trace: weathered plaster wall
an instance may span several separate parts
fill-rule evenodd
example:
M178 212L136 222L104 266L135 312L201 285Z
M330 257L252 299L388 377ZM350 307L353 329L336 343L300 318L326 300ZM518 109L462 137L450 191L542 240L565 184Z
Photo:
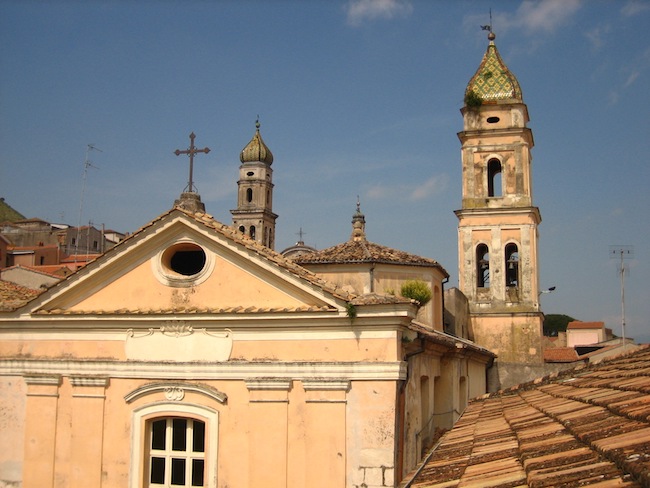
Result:
M542 326L543 316L539 314L518 314L472 315L471 320L476 342L495 353L498 357L498 362L506 363L543 364L542 333Z
M26 388L22 378L14 376L0 376L0 488L12 488L21 486L23 463L25 415L25 398Z

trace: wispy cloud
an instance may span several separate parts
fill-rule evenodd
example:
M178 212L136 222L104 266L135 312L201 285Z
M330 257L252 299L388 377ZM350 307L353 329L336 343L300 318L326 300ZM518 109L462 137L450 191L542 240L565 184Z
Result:
M390 19L397 17L406 17L412 13L413 7L409 0L350 0L345 7L347 15L347 21L349 25L357 26L367 20Z
M610 25L604 26L598 26L589 31L585 32L585 36L589 41L594 49L595 50L599 50L605 43L604 38L611 30Z
M628 17L636 15L643 11L650 10L650 3L637 0L630 0L625 4L621 10L621 15Z
M626 88L632 85L640 75L639 71L636 70L631 73L630 74L626 80L623 86Z
M397 200L416 201L420 201L443 192L448 186L448 175L443 174L439 175L435 175L420 183L395 185L396 184L376 184L368 188L365 192L366 197L370 199L384 199L389 198Z
M505 32L509 30L522 30L528 34L537 34L541 32L552 32L569 22L576 12L581 8L583 0L542 0L538 1L524 0L514 14L497 11L493 17L493 27L497 33ZM486 23L485 15L478 16L472 15L465 19L465 25L477 25Z
M544 0L540 1L524 1L518 9L514 21L519 26L533 32L545 31L550 32L563 25L574 15L581 6L581 0Z

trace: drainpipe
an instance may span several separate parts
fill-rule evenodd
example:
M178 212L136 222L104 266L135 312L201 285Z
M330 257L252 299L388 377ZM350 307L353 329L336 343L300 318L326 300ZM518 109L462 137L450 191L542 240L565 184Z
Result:
M442 318L443 332L447 332L445 329L445 305L444 292L445 290L443 285L449 282L449 277L447 277L441 282L442 288Z

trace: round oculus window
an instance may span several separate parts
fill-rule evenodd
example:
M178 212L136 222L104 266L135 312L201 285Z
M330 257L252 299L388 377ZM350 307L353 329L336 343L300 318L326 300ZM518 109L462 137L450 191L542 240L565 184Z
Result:
M214 264L201 246L190 242L180 242L169 247L160 253L159 257L156 261L156 274L159 280L167 285L176 286L190 286L195 285L207 278L213 268Z

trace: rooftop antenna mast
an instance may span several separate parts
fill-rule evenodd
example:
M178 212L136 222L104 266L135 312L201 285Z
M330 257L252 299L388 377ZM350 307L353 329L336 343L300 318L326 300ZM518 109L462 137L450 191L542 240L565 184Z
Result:
M93 144L91 143L87 145L82 176L82 187L81 192L79 213L75 246L75 257L74 261L76 265L79 247L79 243L81 235L81 225L83 210L84 197L86 184L87 174L89 168L99 169L99 167L93 165L89 158L90 151L95 151L104 152Z
M621 324L623 344L624 351L626 347L626 335L625 328L626 324L625 317L625 260L630 259L634 257L634 250L633 246L625 245L611 245L609 251L610 259L616 259L620 260L619 267L621 290Z

